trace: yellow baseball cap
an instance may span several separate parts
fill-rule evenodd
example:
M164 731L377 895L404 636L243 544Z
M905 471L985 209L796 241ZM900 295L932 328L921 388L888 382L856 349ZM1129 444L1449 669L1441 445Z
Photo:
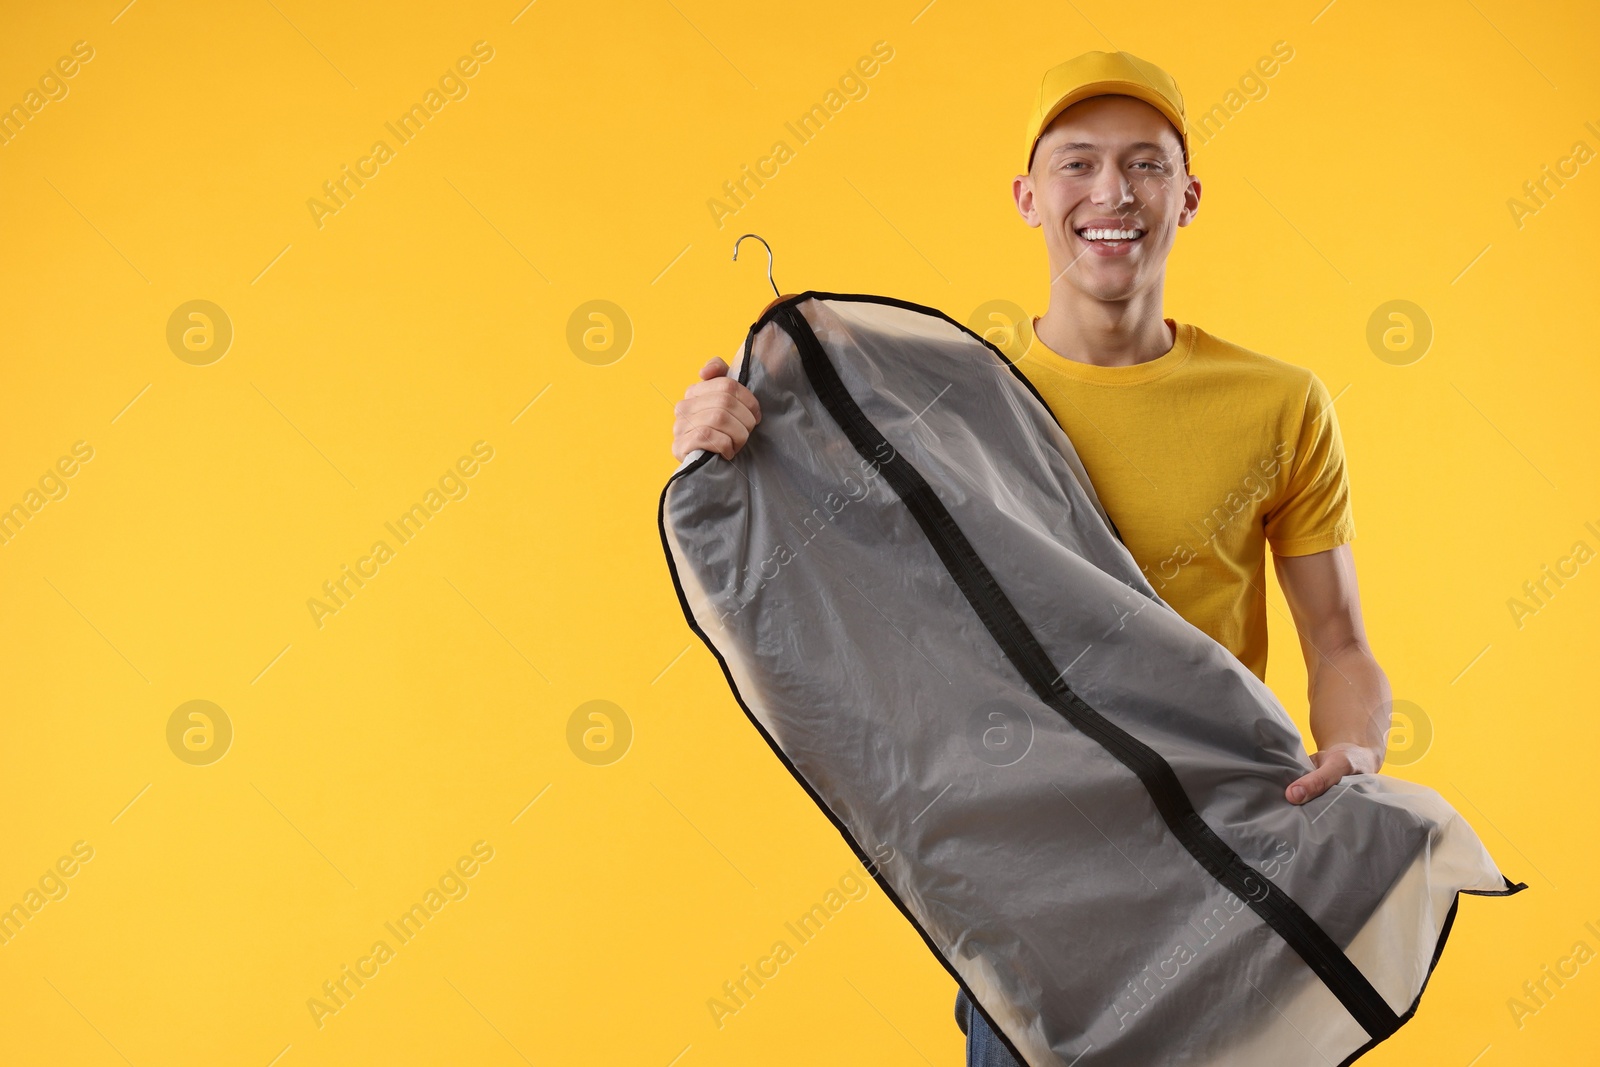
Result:
M1182 96L1174 79L1162 69L1127 52L1089 51L1049 69L1043 77L1028 121L1026 169L1030 169L1036 142L1052 120L1068 107L1082 100L1101 95L1126 95L1155 107L1173 126L1180 138L1186 166L1189 158L1189 144Z

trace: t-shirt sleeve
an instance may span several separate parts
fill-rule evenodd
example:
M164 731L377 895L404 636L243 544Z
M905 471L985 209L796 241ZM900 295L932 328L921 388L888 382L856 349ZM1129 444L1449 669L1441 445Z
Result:
M1293 455L1286 460L1290 471L1282 496L1266 511L1263 521L1266 537L1275 554L1281 556L1307 555L1331 549L1352 540L1355 534L1343 443L1331 397L1321 379L1311 375Z

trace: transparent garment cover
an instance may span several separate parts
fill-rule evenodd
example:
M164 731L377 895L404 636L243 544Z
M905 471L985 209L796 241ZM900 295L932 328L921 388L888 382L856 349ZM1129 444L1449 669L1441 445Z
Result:
M1470 826L1435 790L1386 775L1353 775L1303 807L1285 801L1286 785L1313 768L1296 727L1267 685L1158 597L1110 524L1068 438L1022 376L990 345L937 311L884 297L807 293L772 305L751 329L732 370L759 398L763 419L734 462L696 452L674 474L662 494L659 530L686 619L720 661L740 707L1019 1059L1033 1066L1185 1065L1326 1067L1351 1062L1412 1016L1456 914L1460 894L1507 895L1527 887L1503 877Z

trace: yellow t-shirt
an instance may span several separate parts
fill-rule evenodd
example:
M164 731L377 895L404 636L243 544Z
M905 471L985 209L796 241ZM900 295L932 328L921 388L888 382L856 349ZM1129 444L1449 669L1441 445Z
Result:
M1241 348L1196 328L1168 320L1176 335L1173 347L1160 357L1137 365L1104 367L1068 360L1037 340L1018 364L1072 440L1096 491L1133 556L1158 594L1186 619L1234 653L1256 676L1264 678L1268 643L1265 592L1265 545L1281 556L1308 555L1351 541L1354 531L1342 441L1328 390L1311 370Z

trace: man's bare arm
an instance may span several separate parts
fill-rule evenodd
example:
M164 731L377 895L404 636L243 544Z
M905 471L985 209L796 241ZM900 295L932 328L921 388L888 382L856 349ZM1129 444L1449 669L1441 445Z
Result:
M1319 750L1310 757L1317 768L1289 785L1285 795L1292 803L1303 803L1325 792L1346 774L1375 773L1384 760L1391 715L1391 696L1388 681L1368 645L1362 619L1354 562L1349 544L1306 556L1274 556L1275 569L1295 623L1307 667L1311 730Z

